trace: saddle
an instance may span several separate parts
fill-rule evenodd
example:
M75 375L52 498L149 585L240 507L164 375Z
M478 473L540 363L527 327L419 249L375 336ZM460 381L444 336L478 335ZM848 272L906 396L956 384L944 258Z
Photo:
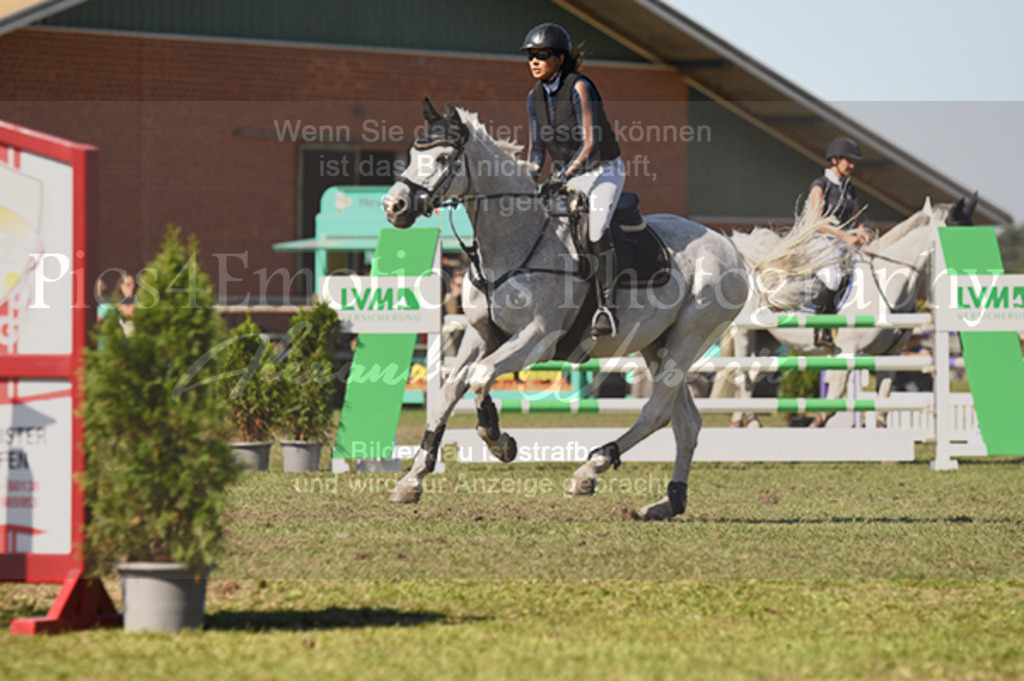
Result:
M664 243L654 230L649 228L639 209L639 196L634 193L622 193L613 214L610 229L618 263L616 285L621 288L654 288L662 286L671 279L671 271L669 255ZM556 346L555 359L582 361L590 354L581 344L590 337L590 325L597 307L596 285L591 286L573 324ZM573 232L578 254L586 251L581 245L588 238L585 200L569 202L577 207L572 209ZM592 279L594 274L587 258L578 258L577 266L580 278Z
M671 278L669 255L664 243L654 230L650 229L639 209L640 197L634 193L622 193L613 214L610 228L618 264L617 286L627 288L663 286ZM575 209L580 212L574 216L576 246L578 252L586 252L582 245L587 238L588 225L586 209L581 206ZM586 258L576 260L582 278L589 279L593 274Z

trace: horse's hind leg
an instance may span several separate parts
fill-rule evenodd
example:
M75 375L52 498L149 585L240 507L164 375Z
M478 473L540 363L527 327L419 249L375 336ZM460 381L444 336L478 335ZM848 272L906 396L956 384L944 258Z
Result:
M689 365L679 370L677 375L670 378L661 372L665 364L661 359L665 354L664 346L660 343L645 349L642 353L647 363L653 382L652 394L633 426L617 440L606 444L590 453L588 460L575 471L566 486L566 493L572 495L589 495L595 492L598 481L598 474L603 473L613 466L618 467L620 455L669 421L674 392L680 389L688 390L684 382L684 371Z
M677 448L676 459L671 479L666 493L661 500L643 507L636 512L634 518L642 520L666 520L683 513L686 507L688 478L699 431L702 423L702 418L688 389L683 389L676 394L672 416L672 426Z
M477 395L476 401L478 421L477 432L487 445L490 452L502 462L509 463L515 460L517 453L517 442L508 433L501 430L496 406L488 393L482 393Z
M757 347L756 336L751 330L738 328L734 324L723 334L722 351L722 356L747 357L756 354L753 349ZM733 383L731 394L713 394L713 397L729 397L750 398L753 393L753 387L756 381L757 374L747 371L736 370L728 377ZM762 427L755 412L737 412L732 413L729 427Z
M685 372L720 327L732 317L719 318L720 325L716 328L714 319L701 319L707 312L696 306L681 316L674 326L667 331L662 342L644 349L643 354L652 369L654 387L650 398L633 426L617 440L592 452L589 460L575 471L566 488L568 494L592 494L597 483L597 475L616 463L620 454L626 452L656 430L673 420L673 428L677 443L676 466L670 488L672 502L668 509L682 508L677 492L680 482L685 486L696 440L702 421L684 380ZM672 512L659 519L667 518L679 513ZM649 519L656 519L653 511Z

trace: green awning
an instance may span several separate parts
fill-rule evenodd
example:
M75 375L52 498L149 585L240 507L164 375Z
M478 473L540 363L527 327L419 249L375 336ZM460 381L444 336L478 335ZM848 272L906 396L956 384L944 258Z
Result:
M326 237L324 238L309 238L275 243L272 247L275 252L312 252L320 250L331 252L352 252L375 251L379 239L366 237ZM441 240L443 252L458 252L462 249L455 238L446 237Z
M277 252L369 252L375 251L381 229L393 229L386 221L382 207L382 200L390 186L337 186L329 188L321 195L320 210L315 218L315 237L276 243L272 249ZM460 248L452 229L452 218L463 239L470 240L473 230L465 210L460 207L455 209L443 208L440 214L419 217L410 229L441 228L441 244L443 252L459 252Z
M332 251L372 251L376 248L378 239L366 237L327 237L323 238L309 238L275 243L272 248L276 252L307 252L319 250Z

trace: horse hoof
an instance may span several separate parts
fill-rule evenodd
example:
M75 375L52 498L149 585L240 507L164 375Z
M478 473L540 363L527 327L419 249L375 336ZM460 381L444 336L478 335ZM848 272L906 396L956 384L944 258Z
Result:
M598 481L597 475L585 465L577 470L567 484L565 492L569 495L578 496L591 495L595 493Z
M502 462L506 463L510 463L514 461L517 455L517 443L515 439L506 433L503 432L495 443L489 446L489 451Z
M413 504L418 503L421 497L423 489L421 483L409 483L403 484L401 481L389 497L388 501L393 504Z
M661 521L668 520L677 515L673 513L671 504L668 498L666 496L658 502L645 506L632 514L632 518L636 520L649 521Z

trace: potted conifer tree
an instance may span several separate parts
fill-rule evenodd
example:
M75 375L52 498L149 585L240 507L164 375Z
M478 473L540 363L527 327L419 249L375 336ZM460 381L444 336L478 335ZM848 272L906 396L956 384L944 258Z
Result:
M279 400L278 433L282 446L283 466L286 472L318 471L321 451L326 440L334 409L333 401L336 390L336 377L333 367L333 339L339 324L337 313L322 301L314 307L298 311L292 318L282 354L283 362L277 375Z
M240 472L227 443L227 414L211 385L204 385L200 369L212 366L211 352L224 337L223 325L214 308L209 279L198 266L194 237L185 248L175 227L169 227L160 253L141 274L134 313L134 333L129 339L115 319L109 319L99 328L97 349L86 351L84 416L86 468L82 481L90 514L85 535L87 556L100 572L120 569L124 594L124 620L126 630L169 630L202 626L206 580L222 538L221 516L227 489Z
M275 393L277 382L268 379L268 371L272 368L273 356L271 344L248 314L244 322L231 331L229 339L218 354L218 393L230 414L236 440L230 442L236 460L250 470L267 470L269 466L270 438L278 405Z

